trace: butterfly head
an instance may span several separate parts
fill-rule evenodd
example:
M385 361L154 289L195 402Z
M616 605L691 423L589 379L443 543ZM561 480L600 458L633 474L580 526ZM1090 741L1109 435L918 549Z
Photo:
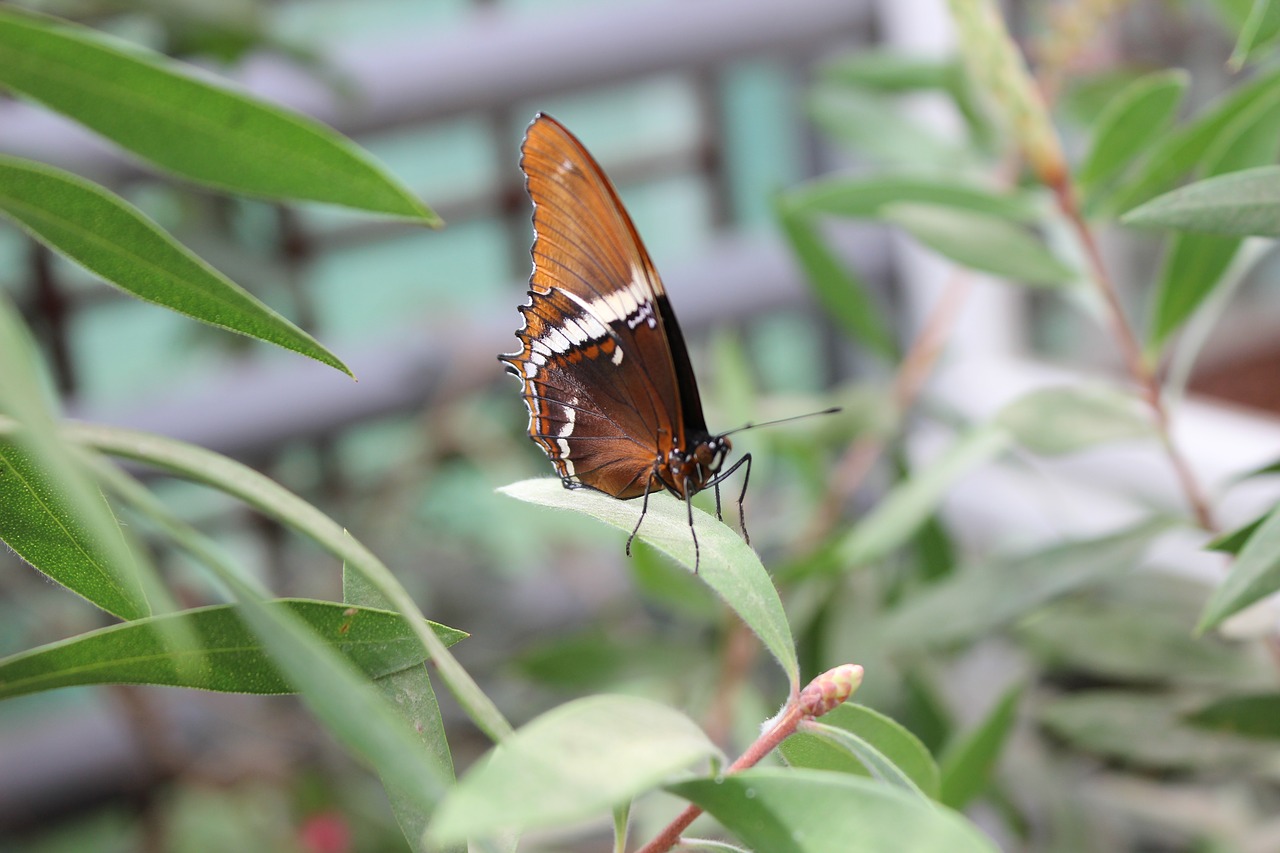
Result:
M682 498L706 488L713 481L723 465L732 447L728 438L722 435L705 435L694 440L688 449L674 448L669 451L666 461L666 480Z

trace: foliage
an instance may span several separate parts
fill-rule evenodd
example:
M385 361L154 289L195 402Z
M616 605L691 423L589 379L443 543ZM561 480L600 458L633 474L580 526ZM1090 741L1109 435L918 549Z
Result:
M1245 237L1280 234L1280 180L1275 166L1280 74L1265 71L1178 120L1191 81L1183 71L1149 72L1120 87L1088 129L1092 142L1074 167L994 4L954 0L962 57L936 62L885 56L836 60L820 74L810 104L816 124L871 165L862 172L818 178L773 199L780 229L836 329L896 376L893 392L834 391L846 414L777 433L757 491L782 498L762 540L773 569L731 528L662 494L650 499L630 571L673 637L630 643L613 623L509 656L529 680L563 701L517 729L448 649L464 632L428 621L388 565L329 516L257 471L227 457L160 436L60 419L48 405L32 341L7 300L0 307L0 539L37 570L119 621L114 625L0 659L0 697L73 685L132 683L251 693L297 692L326 729L380 777L410 848L506 850L527 829L526 847L556 848L583 820L612 825L621 852L630 826L659 831L642 850L667 850L705 809L689 847L779 851L992 850L995 844L959 812L978 800L997 807L1002 834L1029 848L1151 846L1139 825L1105 838L1112 822L1079 821L1091 801L1066 783L1084 757L1109 763L1108 782L1156 785L1170 769L1210 792L1228 771L1264 794L1277 702L1255 640L1229 640L1207 633L1280 588L1280 507L1204 546L1234 555L1227 578L1213 590L1162 573L1143 557L1170 531L1208 538L1214 513L1175 441L1156 366L1177 347L1176 331L1211 309ZM171 60L57 19L0 8L0 87L80 122L163 173L221 191L288 202L323 202L432 226L438 219L367 154L318 123L221 86ZM1032 390L980 424L912 405L942 340L897 338L898 325L828 242L825 222L851 218L897 230L962 269L1038 288L1043 297L1074 305L1083 291L1099 296L1133 387L1083 382ZM291 350L349 374L339 358L106 188L46 164L0 156L0 213L35 240L124 291L210 325ZM1149 444L1178 475L1180 504L1143 510L1121 527L1010 550L973 547L947 526L944 502L982 466L1078 454L1121 442ZM342 602L279 598L210 538L180 518L135 474L137 464L202 485L290 528L343 570ZM1095 228L1122 223L1170 230L1165 263L1147 285L1153 314L1142 335L1133 331L1096 249ZM567 508L630 532L640 507L542 479L517 482L502 491L543 511ZM188 554L226 591L228 601L183 609L150 557L158 547ZM432 683L434 675L494 747L459 779ZM900 115L897 98L928 91L947 100L966 133L946 140ZM1257 2L1240 27L1234 63L1256 62L1277 34L1273 4ZM953 441L928 464L914 465L905 443L916 416L953 430ZM1253 829L1201 819L1180 826L1184 848L1247 842ZM883 458L890 485L856 523L844 515L871 458ZM724 344L719 375L726 395L749 407L753 393L736 349ZM1020 672L1000 685L964 674L991 653L1015 656ZM960 687L980 697L962 724L947 698ZM701 554L697 567L685 513L693 513ZM782 702L760 732L741 733ZM755 671L760 648L778 665ZM685 801L682 817L671 820L671 797ZM1026 174L1009 181L1010 154ZM859 688L866 704L840 704Z

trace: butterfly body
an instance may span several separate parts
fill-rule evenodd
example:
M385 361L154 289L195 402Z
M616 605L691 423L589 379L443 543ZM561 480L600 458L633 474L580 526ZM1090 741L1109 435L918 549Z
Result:
M528 303L519 307L525 323L517 333L522 350L498 357L520 381L530 417L528 433L548 456L566 488L593 488L621 499L645 498L666 490L687 503L695 493L718 484L751 456L722 471L732 445L727 437L708 432L685 342L661 281L613 185L581 143L553 118L540 113L529 127L522 149L521 165L534 206L533 268Z

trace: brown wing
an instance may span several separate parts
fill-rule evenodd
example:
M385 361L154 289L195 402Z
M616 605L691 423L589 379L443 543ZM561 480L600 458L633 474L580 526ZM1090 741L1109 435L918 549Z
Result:
M544 449L567 485L582 484L625 499L642 495L656 462L674 445L684 446L681 388L664 324L665 292L649 258L612 185L585 148L555 120L540 114L527 131L521 163L534 204L534 261L529 304L520 307L526 323L518 333L523 350L501 358L524 383L524 396L530 411L530 435ZM680 357L688 363L680 340Z

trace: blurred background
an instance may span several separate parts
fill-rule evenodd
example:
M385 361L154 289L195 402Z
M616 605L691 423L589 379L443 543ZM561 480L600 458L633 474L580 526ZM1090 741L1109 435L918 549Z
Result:
M856 51L949 58L951 36L944 3L934 0L434 0L139 2L23 2L188 60L274 101L322 119L370 150L448 221L439 233L318 208L292 208L216 195L150 172L75 126L29 104L0 100L0 151L40 159L112 186L216 266L340 354L360 379L354 384L336 372L125 297L41 249L14 227L0 228L0 287L22 307L47 360L50 380L70 416L157 431L245 460L324 508L395 569L429 617L472 633L455 651L516 723L575 693L628 685L680 704L705 704L720 663L712 648L721 613L649 552L626 561L621 536L588 520L525 506L494 493L496 486L552 470L524 433L528 413L494 357L513 348L530 265L530 208L517 164L522 132L536 110L552 113L581 138L615 181L665 281L690 342L712 429L843 403L846 416L733 439L757 454L746 518L767 565L784 562L822 497L837 452L875 413L892 366L865 355L818 307L773 218L773 195L819 174L939 157L964 130L941 97L913 96L885 110L825 92L821 68ZM115 688L57 691L0 704L0 850L399 850L403 844L378 785L336 748L293 700ZM956 419L979 418L1028 387L1083 372L1118 373L1119 364L1101 326L1058 296L978 281L931 385L933 403ZM1264 257L1207 343L1178 432L1210 482L1264 458L1277 444L1280 290ZM1137 505L1178 502L1159 456L1129 451L1064 464L1046 493L1044 471L991 471L969 477L946 506L956 548L1107 530ZM1070 147L1125 72L1174 65L1189 69L1198 103L1229 85L1226 3L1136 0L1083 50L1083 70L1063 91L1056 116ZM325 554L213 491L159 478L151 486L285 595L340 598L340 568ZM952 273L944 263L880 226L838 223L823 233L893 319L899 340L911 341ZM0 555L0 655L105 625L107 618L8 555ZM1129 307L1140 315L1156 242L1105 235ZM186 605L220 597L178 552L158 554ZM1060 4L1013 2L1004 5L1029 50ZM768 717L783 687L767 673L724 728ZM442 695L460 764L486 746ZM926 424L904 446L925 461L939 438ZM1070 492L1068 518L1043 510ZM854 509L874 502L875 476Z

